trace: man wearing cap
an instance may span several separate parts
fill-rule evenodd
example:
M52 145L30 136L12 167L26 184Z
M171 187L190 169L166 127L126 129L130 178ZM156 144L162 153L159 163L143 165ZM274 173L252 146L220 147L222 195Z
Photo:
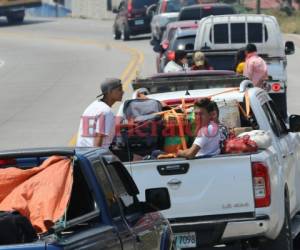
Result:
M108 148L113 140L115 133L115 118L111 108L114 103L121 100L124 93L122 87L121 79L111 78L105 80L101 85L101 94L97 96L98 99L91 103L85 110L81 117L76 146L81 147L103 147Z
M181 50L177 50L176 52L175 50L175 60L169 61L165 67L164 70L165 73L178 72L186 70L188 70L188 65L187 54L186 52Z
M213 70L213 68L209 65L208 65L207 61L203 52L199 51L198 51L193 54L193 64L191 68L191 70Z

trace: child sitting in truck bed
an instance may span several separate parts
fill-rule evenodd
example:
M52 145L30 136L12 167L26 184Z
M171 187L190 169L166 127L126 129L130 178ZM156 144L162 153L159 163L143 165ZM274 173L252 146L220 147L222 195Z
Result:
M211 120L211 117L209 113L209 106L211 102L208 98L203 98L195 102L194 109L196 122L197 126L196 131L197 131L197 135L191 147L185 150L179 150L177 154L178 157L192 158L202 156L212 156L220 153L220 135L219 128L217 124Z

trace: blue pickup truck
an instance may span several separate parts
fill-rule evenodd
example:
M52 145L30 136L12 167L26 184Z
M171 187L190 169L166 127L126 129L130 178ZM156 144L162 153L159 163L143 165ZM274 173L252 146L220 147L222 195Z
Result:
M150 189L146 191L147 202L139 202L137 196L139 192L137 187L126 169L117 157L107 150L94 148L48 148L46 149L36 149L13 151L0 151L0 171L5 168L14 167L25 169L40 166L42 162L52 156L62 156L72 160L73 174L73 183L71 195L65 215L47 232L39 235L38 239L33 242L24 242L20 244L2 245L0 249L52 250L57 249L126 249L141 249L145 250L160 249L165 250L173 248L173 236L168 221L157 211L170 208L170 200L168 191L163 188ZM113 194L114 200L107 196Z

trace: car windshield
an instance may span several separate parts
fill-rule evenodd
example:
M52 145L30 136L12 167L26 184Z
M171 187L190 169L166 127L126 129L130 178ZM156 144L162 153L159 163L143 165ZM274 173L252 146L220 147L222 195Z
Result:
M196 1L198 0L170 0L172 1L168 1L167 4L165 12L178 12L180 11L182 7L191 5L199 3Z
M133 3L133 8L136 9L141 9L145 7L147 7L153 4L156 4L157 2L157 0L133 0L132 5Z
M194 49L195 37L195 35L192 36L180 37L176 39L171 47L172 47L172 50L185 50L190 51Z

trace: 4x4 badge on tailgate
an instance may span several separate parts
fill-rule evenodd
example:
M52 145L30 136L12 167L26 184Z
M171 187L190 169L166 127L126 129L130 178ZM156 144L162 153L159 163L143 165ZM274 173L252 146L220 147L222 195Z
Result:
M249 207L249 203L247 202L243 203L236 203L232 204L228 203L229 204L224 204L222 205L222 209L229 209L236 208Z

